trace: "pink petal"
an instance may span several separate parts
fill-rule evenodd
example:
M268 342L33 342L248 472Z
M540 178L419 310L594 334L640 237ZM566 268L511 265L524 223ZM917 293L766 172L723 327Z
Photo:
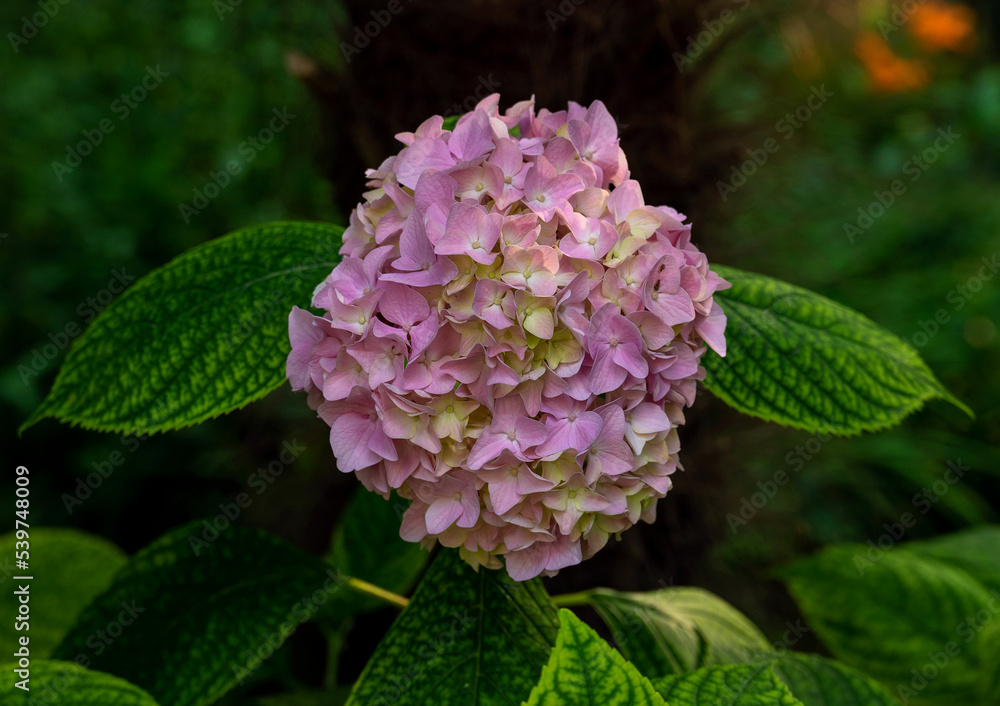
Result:
M391 282L383 286L383 294L379 302L379 310L388 321L403 326L412 325L417 322L425 320L430 315L430 308L425 298L409 287Z
M675 335L673 328L662 321L655 315L650 312L642 311L628 315L628 319L637 326L648 349L655 351L667 345L674 339Z
M420 178L415 189L414 196L416 208L423 213L429 213L433 206L443 207L445 211L455 202L455 196L458 185L456 181L447 174L442 172L426 172Z
M666 324L672 326L692 321L695 317L694 305L686 292L682 290L673 294L664 294L657 292L646 286L643 293L643 304Z
M417 419L406 414L403 410L396 408L390 408L381 415L381 421L385 434L391 438L398 439L412 439L416 432L418 423Z
M425 516L425 521L428 533L434 535L439 534L452 525L463 513L463 506L461 501L449 496L434 501L427 510Z
M410 330L410 357L411 359L420 355L433 341L436 337L439 328L439 324L436 313L432 313L430 316Z
M580 542L564 539L560 541L548 543L548 556L545 565L545 569L549 571L556 571L582 562L582 552Z
M522 465L516 477L517 490L519 494L524 495L548 491L556 484L536 474L525 465Z
M437 253L443 255L467 255L480 264L490 264L496 259L497 253L491 252L499 238L502 221L502 215L495 213L489 214L479 206L467 203L455 203L449 212L444 234L434 248Z
M680 270L677 261L670 253L660 258L652 267L645 286L650 292L654 291L663 294L673 294L678 292L680 285Z
M484 430L472 448L467 460L467 465L470 470L477 470L487 463L497 459L503 450L510 448L510 441L505 434L500 434Z
M714 301L710 315L696 323L696 329L699 334L712 349L719 355L724 357L726 354L726 340L724 335L727 322L726 316L720 305Z
M522 495L517 488L517 482L515 477L508 475L504 480L497 482L492 482L488 484L488 488L491 502L496 513L502 515L506 513L521 501ZM523 469L528 468L524 465Z
M516 421L515 428L517 436L517 441L521 448L524 449L540 444L546 440L548 436L548 430L543 423L526 417L521 417Z
M603 350L596 356L590 373L589 382L590 390L595 394L603 394L619 388L627 378L626 370L613 362L611 351Z
M549 551L544 546L537 543L525 549L506 553L505 558L505 568L512 579L516 581L525 581L537 576L544 571L549 560Z
M433 248L427 237L423 219L420 213L411 215L407 220L400 237L400 257L392 264L396 269L408 271L419 270L430 265L435 262L437 258Z
M648 363L633 344L622 344L615 347L612 354L612 360L631 374L638 378L645 378L648 374Z
M631 471L634 464L634 457L630 448L624 439L602 443L597 452L591 456L590 465L597 461L597 468L588 467L588 481L595 474L602 473L609 476L616 476Z
M663 407L652 403L642 403L625 413L628 419L628 423L636 433L649 434L670 430L671 424Z
M568 535L572 533L574 527L583 515L582 510L575 505L569 504L565 510L554 512L559 530L563 535Z
M590 411L586 411L579 414L575 420L562 419L552 423L549 429L549 439L537 448L536 452L541 456L546 456L570 449L580 452L586 451L598 437L602 428L603 421L598 413Z
M383 463L386 473L386 479L389 486L393 488L398 488L402 486L417 469L419 462L419 453L411 446L407 444L399 444L403 451L398 460L394 461L387 460ZM425 527L422 520L420 524L421 530ZM405 515L404 517L404 525L406 524Z
M359 368L355 359L346 353L338 356L337 365L334 370L329 373L324 381L323 390L324 397L330 401L346 399L351 393L354 387L359 386L367 387L368 375Z
M612 191L608 199L607 207L618 224L626 220L632 211L644 205L641 189L638 182L634 180L627 180Z
M294 306L289 315L289 337L291 345L291 350L287 359L286 374L294 390L303 390L309 382L309 363L315 344L323 340L324 334L318 323L319 318L307 311Z
M550 199L562 202L567 200L571 196L585 189L586 185L580 177L574 174L563 174L558 176L548 183L546 190Z
M489 158L489 163L493 164L500 168L505 177L515 177L523 168L524 164L521 152L514 141L508 138L504 138L496 141L496 148Z
M484 110L475 110L471 115L463 116L456 126L447 146L458 161L468 161L478 158L494 148L493 133L488 116Z
M456 160L450 152L447 144L437 139L418 139L400 153L394 165L399 183L410 188L415 188L421 176L426 170L442 171L456 165Z
M472 488L467 491L462 493L461 498L462 513L457 523L458 526L464 528L471 528L475 526L479 520L480 510L479 494Z

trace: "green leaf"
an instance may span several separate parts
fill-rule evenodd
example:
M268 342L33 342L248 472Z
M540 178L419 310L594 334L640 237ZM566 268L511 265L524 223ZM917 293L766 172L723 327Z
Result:
M462 115L450 115L452 116L445 117L443 122L442 129L449 131L453 131L457 123L461 116Z
M900 549L925 557L929 557L962 569L985 585L990 589L1000 591L1000 526L983 526L927 540L911 542L901 545Z
M727 315L727 355L724 359L710 352L702 360L707 372L705 386L729 405L746 414L809 431L848 435L892 426L933 398L943 398L972 415L971 411L945 389L910 345L856 312L815 293L774 279L728 267L712 266L714 270L734 286L715 295Z
M526 703L529 706L666 706L653 684L589 627L568 610L562 609L559 613L559 630L556 644L538 682Z
M348 705L365 706L386 702L401 706L494 706L516 704L527 697L537 680L556 639L557 623L555 610L538 579L521 583L510 580L504 572L479 568L478 573L461 560L456 550L441 550L409 603L378 647L355 686Z
M192 425L243 407L281 385L285 378L285 361L288 351L288 314L294 305L309 306L312 291L335 267L342 228L328 224L291 222L270 224L244 229L194 248L130 286L77 338L60 370L50 394L22 427L22 431L44 418L53 417L94 430L136 433L165 431Z
M29 692L15 686L21 675L16 676L17 665L11 664L0 667L0 672L5 676L0 683L0 702L6 706L32 706L44 704L48 706L157 706L156 701L145 691L119 678L99 672L85 669L74 663L53 661L33 661L30 666Z
M430 559L430 553L417 544L404 541L399 534L401 516L407 503L394 494L389 500L358 486L341 516L335 531L327 561L346 575L364 580L394 593L405 594L411 590ZM351 591L334 596L323 613L340 616L353 615L386 606L384 602L367 594Z
M836 661L815 655L788 652L781 656L774 668L775 673L787 684L796 698L805 706L897 706L897 702L888 691L874 680L854 669Z
M13 617L17 614L19 602L13 591L15 582L9 577L26 575L37 577L28 583L30 592L30 651L33 659L48 658L73 623L80 611L109 586L115 573L127 562L127 556L114 545L98 537L71 529L33 528L29 531L30 552L27 571L15 570L12 565L7 571L0 596L0 611L5 618L0 624L0 649L3 655L10 656L16 648L18 638L26 633L15 631ZM0 555L14 561L16 536L12 533L0 537Z
M341 578L320 560L269 534L233 525L213 536L202 523L193 523L173 531L139 552L117 575L111 587L85 610L55 652L56 658L74 661L81 655L90 660L90 667L121 677L147 690L163 706L199 706L213 702L236 684L245 681L302 622L309 619L334 592L343 590Z
M656 690L673 706L705 706L712 704L731 706L802 706L801 702L794 697L785 684L780 681L772 669L770 662L751 665L733 665L710 667L681 675L661 677L653 681Z
M643 673L651 677L682 673L709 666L755 662L771 654L772 647L760 631L741 613L719 597L698 588L678 587L643 593L622 593L607 589L596 589L587 593L587 602L594 607L611 629L616 645Z
M991 681L1000 658L1000 621L994 615L1000 611L1000 593L992 595L985 587L964 572L939 561L899 550L873 554L867 545L839 545L795 563L782 572L790 590L810 624L836 658L876 678L900 697L900 688L913 690L922 699L942 698L947 703L982 703L993 688ZM921 676L922 670L934 677Z

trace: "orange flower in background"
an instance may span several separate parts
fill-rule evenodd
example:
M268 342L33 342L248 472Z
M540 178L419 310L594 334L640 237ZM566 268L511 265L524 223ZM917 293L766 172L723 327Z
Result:
M884 92L902 92L921 88L929 82L929 73L920 61L906 59L897 55L880 35L870 32L860 34L855 44L855 53L864 65L875 89Z
M975 43L975 12L966 5L951 4L934 0L927 0L913 11L909 21L909 30L920 46L927 51L938 51L942 50L963 51L971 49Z

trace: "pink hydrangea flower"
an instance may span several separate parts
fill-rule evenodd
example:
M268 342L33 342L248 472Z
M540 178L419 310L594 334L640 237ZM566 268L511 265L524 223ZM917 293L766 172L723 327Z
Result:
M505 569L519 581L579 563L640 519L651 522L679 464L677 430L705 372L698 362L708 346L725 356L725 316L712 295L727 286L692 243L685 217L670 208L646 205L639 184L630 178L614 120L600 101L553 113L525 100L501 115L495 94L447 130L440 116L428 119L414 132L397 135L406 148L368 173L370 190L351 215L341 251L344 259L317 289L312 303L326 312L321 318L297 307L290 315L288 378L330 426L330 442L342 472L354 472L368 489L386 496L393 489L411 502L402 520L401 535L411 541L456 547L471 565Z

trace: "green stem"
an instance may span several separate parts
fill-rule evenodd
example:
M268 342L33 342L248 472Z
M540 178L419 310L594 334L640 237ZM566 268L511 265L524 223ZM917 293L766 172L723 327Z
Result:
M590 602L591 591L584 591L575 593L556 595L551 597L554 604L560 607L566 607L584 605L588 605Z
M360 579L352 577L348 577L346 582L349 587L357 591L369 594L396 606L405 608L409 602L407 598Z

